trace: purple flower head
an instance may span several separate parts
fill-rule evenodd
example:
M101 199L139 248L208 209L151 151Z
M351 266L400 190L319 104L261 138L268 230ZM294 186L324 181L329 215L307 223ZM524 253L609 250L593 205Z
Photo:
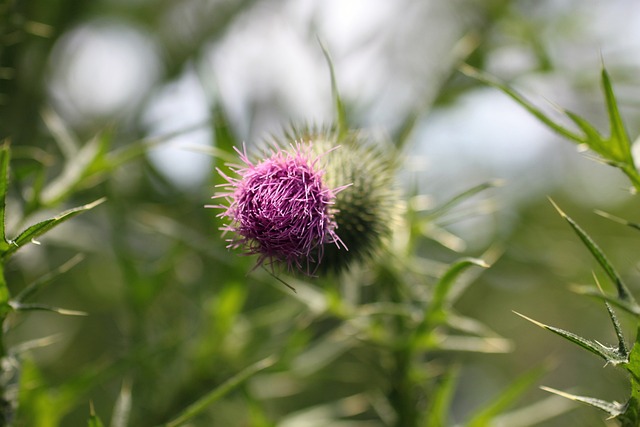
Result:
M226 192L217 194L214 198L224 197L228 205L209 206L225 209L217 216L227 218L230 222L220 229L226 232L232 232L236 235L228 240L230 248L242 248L246 254L259 254L257 266L265 262L270 264L282 262L291 270L298 270L312 275L323 257L323 244L332 243L346 248L335 232L337 226L333 218L332 206L337 192L341 189L328 189L323 181L324 172L320 167L320 156L312 156L310 144L295 143L289 151L274 149L270 157L255 164L248 158L246 151L236 150L244 164L232 168L239 178L230 177L218 170L228 182L220 186L226 188Z

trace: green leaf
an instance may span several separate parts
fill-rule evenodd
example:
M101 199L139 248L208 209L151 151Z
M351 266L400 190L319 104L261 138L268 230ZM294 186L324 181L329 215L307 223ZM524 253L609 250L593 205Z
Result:
M544 124L552 130L565 137L578 143L586 143L584 137L568 129L552 119L515 90L509 86L501 82L495 78L481 71L466 64L464 64L460 67L460 71L466 75L490 86L497 88L510 97L541 121Z
M104 425L101 421L100 419L95 413L94 407L92 402L90 402L90 416L88 420L88 427L104 427Z
M349 128L347 120L346 111L338 90L337 81L334 68L333 63L327 48L319 38L318 40L319 43L328 65L330 74L332 94L334 99L336 114L336 127L340 141L347 133Z
M566 214L551 200L551 202L560 215L566 220L576 233L616 286L618 294L618 298L624 301L627 301L633 304L636 304L635 299L626 286L616 271L606 257L603 252L584 230L571 218Z
M107 198L101 198L91 203L65 211L55 217L37 223L29 227L21 233L11 242L10 246L1 253L1 257L6 259L26 244L33 242L42 235L55 227L79 214L80 214L97 206L104 202Z
M467 423L467 427L489 427L493 425L492 421L498 416L508 409L520 396L532 387L534 383L538 381L547 370L547 368L542 366L531 370L515 380L501 394L491 401L483 405L480 411L471 417Z
M252 376L261 371L275 364L277 358L273 357L268 357L249 366L219 386L212 390L190 405L176 417L164 425L166 427L177 427L185 424L190 420L204 411L212 404L237 387Z
M607 157L607 148L602 136L596 128L583 118L569 111L563 111L584 133L586 138L584 144L597 153L601 154L603 157Z
M637 230L640 230L640 223L638 223L632 222L622 218L615 216L606 212L598 210L596 210L595 213L603 217L611 220L620 224L622 224L628 226Z
M40 203L44 206L54 206L63 200L69 195L85 176L86 173L104 152L105 148L106 140L98 135L85 144L73 157L66 160L63 170L53 181L42 190Z
M450 265L446 272L442 276L433 289L432 298L425 312L421 321L414 330L411 336L410 342L413 347L417 346L428 334L432 333L434 327L439 324L443 323L446 319L445 310L448 304L448 294L456 280L464 271L473 266L479 266L485 268L489 267L485 262L479 259L471 258L463 258Z
M5 218L6 214L5 212L6 208L6 197L8 189L9 173L10 151L9 144L5 142L0 148L0 253L7 250L9 246L9 244L6 238Z
M228 115L221 102L219 102L214 105L213 113L215 144L217 148L224 152L232 155L233 161L237 160L233 154L234 152L233 147L239 146L239 141L233 131Z
M628 357L629 353L623 333L619 322L616 315L608 301L605 299L603 299L609 315L611 321L618 339L618 350L619 354L624 355ZM600 294L604 296L604 292L600 284L596 275L594 274L593 276Z
M463 65L460 69L463 73L488 85L497 88L513 99L537 118L548 127L566 138L580 144L584 144L597 153L608 163L621 169L631 181L636 189L640 192L640 174L634 165L630 141L622 120L609 76L603 65L602 70L602 84L605 97L610 129L610 137L605 137L584 119L572 113L566 111L562 112L579 127L584 134L580 135L568 129L548 116L512 88L489 75L468 65Z
M40 304L24 304L18 303L14 301L10 301L9 305L16 311L46 311L56 313L61 315L76 316L86 316L89 314L81 311L71 310Z
M616 417L622 414L625 406L617 402L610 402L595 398L575 395L558 390L549 387L541 386L541 389L577 402L583 403L608 413L613 417Z
M431 303L428 311L436 311L444 307L448 294L456 279L466 270L471 267L476 266L484 268L489 268L489 265L480 259L474 258L463 258L453 263L440 279L435 286Z
M115 403L112 417L110 427L127 427L130 415L132 402L131 384L131 380L125 380L122 385L121 390Z
M447 351L481 353L492 354L499 353L501 354L513 351L514 346L512 342L506 339L498 337L478 337L459 335L442 334L434 332L431 338L436 342L428 347L427 350L434 349Z
M84 256L80 254L75 256L60 266L42 276L24 288L13 300L16 302L21 303L25 301L43 288L56 278L65 273L84 259Z
M439 217L448 212L454 207L476 195L481 192L491 188L501 187L505 182L499 179L495 179L480 184L466 190L456 195L446 202L433 210L429 211L427 215L429 219L433 219Z
M627 355L623 355L619 353L618 349L606 346L598 342L581 337L575 334L562 329L547 325L537 321L515 311L514 313L542 328L552 332L604 359L608 363L612 364L614 366L627 363L628 361Z
M605 302L606 307L611 320L618 339L618 353L621 355L625 355L625 357L629 357L629 351L627 347L623 333L619 322L610 304Z
M402 123L397 131L393 136L393 140L395 143L396 147L400 149L404 147L415 129L417 124L419 123L420 115L421 117L420 111L413 111L407 115L404 119Z
M449 425L448 421L451 405L460 371L458 364L448 369L441 379L431 397L429 409L425 413L425 417L421 427L440 427Z
M608 303L621 309L637 317L640 317L640 305L626 301L620 300L617 296L613 296L604 294L599 290L590 286L574 286L573 291L582 295L590 296Z
M631 143L623 123L617 104L608 72L603 66L601 71L602 83L605 95L611 135L608 141L608 158L621 163L633 165L633 159L631 153Z

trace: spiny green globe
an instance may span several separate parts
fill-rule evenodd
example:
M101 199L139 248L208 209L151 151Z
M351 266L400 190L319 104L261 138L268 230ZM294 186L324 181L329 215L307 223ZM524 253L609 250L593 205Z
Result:
M330 130L316 131L306 129L288 131L284 144L288 141L296 141L311 144L312 150L318 154L324 171L323 179L328 188L343 188L336 194L332 209L336 233L346 248L335 245L324 245L322 259L318 269L318 273L338 272L355 263L368 261L383 251L402 212L402 204L396 182L396 176L398 165L398 156L393 147L372 141L364 132L354 131L342 136L337 132Z

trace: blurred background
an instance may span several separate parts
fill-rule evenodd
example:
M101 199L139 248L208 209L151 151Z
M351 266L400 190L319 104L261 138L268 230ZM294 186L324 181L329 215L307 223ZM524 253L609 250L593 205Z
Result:
M34 384L26 405L49 415L22 414L28 425L83 425L90 400L107 421L123 383L133 389L132 425L157 425L201 394L263 356L278 352L297 374L257 378L243 391L228 396L192 425L223 426L276 425L290 426L343 425L326 421L314 424L300 413L347 393L335 385L342 372L351 372L349 390L375 387L355 356L339 351L318 366L297 356L334 331L330 318L316 330L305 333L306 322L321 309L250 271L253 261L225 250L214 211L204 209L214 191L214 157L208 154L222 136L251 145L293 123L329 124L334 120L330 75L319 41L329 50L350 123L395 140L415 117L404 153L403 188L416 189L421 204L434 207L469 187L497 177L505 184L463 205L440 225L451 235L439 243L431 239L419 248L424 257L448 263L460 255L480 256L490 247L503 253L471 286L456 306L457 311L478 319L514 344L511 353L447 355L464 361L452 416L456 423L529 368L548 361L553 367L539 384L605 399L624 401L629 391L625 380L592 356L515 316L513 310L602 342L616 341L601 303L571 293L571 284L591 284L596 263L548 201L550 196L595 238L635 291L640 291L636 234L593 213L594 208L637 221L637 210L625 177L552 134L506 96L462 75L457 68L465 62L506 80L551 115L556 104L585 116L606 132L606 116L599 83L602 62L610 71L632 141L639 132L640 3L632 0L455 0L451 1L313 0L3 0L0 4L0 137L10 139L14 152L14 176L7 214L9 234L16 233L28 210L29 188L40 184L34 170L45 170L49 182L65 173L65 155L98 139L118 153L144 140L145 152L74 189L68 198L48 204L43 216L106 196L109 202L70 222L14 258L6 271L13 293L82 252L84 260L56 280L37 300L90 313L82 318L43 313L15 316L8 339L13 345L53 335L53 344L29 351L23 375ZM591 408L577 408L539 426L602 426L604 417ZM525 405L547 397L535 387L522 398ZM630 321L621 316L630 340L634 337ZM363 420L357 426L385 425Z

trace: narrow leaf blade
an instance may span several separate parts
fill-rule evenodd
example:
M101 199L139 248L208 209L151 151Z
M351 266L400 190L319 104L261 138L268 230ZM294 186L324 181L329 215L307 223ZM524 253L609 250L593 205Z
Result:
M575 133L553 120L514 89L491 76L466 64L459 68L464 74L481 82L487 85L494 87L498 89L510 97L533 115L540 121L552 130L565 137L578 143L585 143L584 137Z
M77 255L72 258L60 266L44 275L28 285L14 298L14 301L21 303L23 302L43 288L60 275L63 274L72 268L84 259L84 255Z
M45 311L54 313L62 315L75 316L86 316L89 314L81 311L65 309L57 307L50 306L42 304L22 304L11 301L10 306L16 311Z
M9 173L10 151L8 143L4 143L0 148L0 253L8 249L9 245L6 238L5 220L6 198L8 187Z
M129 421L132 403L131 381L129 380L123 382L122 386L114 407L112 418L110 423L110 427L127 427Z
M475 258L462 258L451 265L436 284L433 293L433 298L429 307L430 312L439 310L443 307L447 300L448 295L456 279L466 270L471 267L476 266L484 268L489 268L489 265L483 260Z
M274 357L268 357L249 366L222 384L200 398L190 405L176 417L165 425L165 427L177 427L183 425L196 416L204 411L209 406L221 398L255 374L275 364L276 360Z
M547 370L546 367L538 367L526 373L514 381L499 395L492 401L484 405L481 410L471 417L467 424L467 427L485 427L491 425L491 421L505 411L525 392L537 381L538 381Z
M64 222L86 211L94 208L104 202L107 198L101 198L91 203L68 210L52 218L42 221L31 226L18 235L8 248L2 253L2 257L7 258L23 246L33 241L45 233Z
M454 394L457 381L459 375L460 367L456 365L448 370L443 377L438 385L431 398L431 403L428 411L425 412L426 415L421 427L439 427L448 425L448 418L451 405Z
M594 354L604 359L608 363L615 365L623 364L628 362L627 357L621 355L614 349L605 346L595 341L587 339L565 330L544 324L517 312L514 313L540 327L556 334Z
M94 407L92 401L90 404L90 415L88 421L88 427L104 427L104 425L98 416L96 415Z
M456 195L443 204L428 212L428 218L436 218L450 211L453 207L486 190L491 188L495 188L503 185L503 180L495 179L480 184L466 190Z
M318 39L319 43L328 65L330 74L332 92L334 100L336 116L336 126L340 140L344 136L345 136L348 130L348 125L346 111L338 90L338 86L332 59L327 48L322 41Z
M565 213L551 200L551 202L560 215L566 220L606 273L616 286L618 293L618 298L624 301L628 301L635 304L636 303L635 299L626 286L617 272L606 257L603 252L593 240L576 222Z
M631 144L618 108L617 102L615 96L609 75L604 66L601 73L602 79L602 83L605 95L611 135L609 141L609 151L611 159L619 162L632 165L633 161L631 153Z
M604 137L599 133L597 129L586 120L579 116L566 110L565 113L585 134L585 143L590 149L606 158L609 158L608 153L608 144Z
M595 213L603 217L613 221L627 226L633 228L637 230L640 230L640 223L632 222L622 218L613 215L603 211L597 210L596 209Z
M617 402L610 402L595 398L583 396L580 396L568 393L555 389L549 387L541 386L541 389L554 394L561 396L570 400L586 404L608 413L613 417L616 417L622 414L624 410L624 406Z
M630 314L632 314L637 317L640 317L640 305L636 304L633 304L628 301L623 301L616 296L604 294L601 291L590 286L574 286L573 291L581 295L584 295L596 298L602 301L606 302L623 310Z
M54 206L63 200L78 184L92 165L104 153L104 140L98 136L88 142L76 153L74 157L67 160L63 169L59 176L55 179L42 190L40 203L44 206Z

